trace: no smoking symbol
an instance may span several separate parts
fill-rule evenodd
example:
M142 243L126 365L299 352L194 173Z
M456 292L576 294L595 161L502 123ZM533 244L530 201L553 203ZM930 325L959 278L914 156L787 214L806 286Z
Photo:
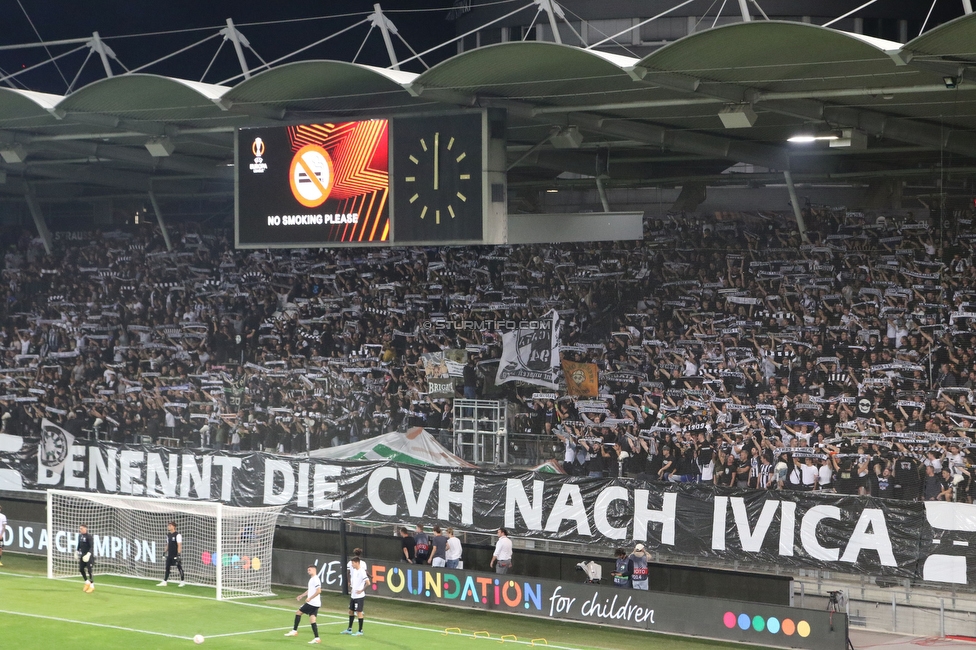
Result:
M292 192L296 200L305 207L314 208L325 202L329 195L333 185L332 161L326 150L319 145L311 144L303 147L297 151L291 163L289 174L289 180Z

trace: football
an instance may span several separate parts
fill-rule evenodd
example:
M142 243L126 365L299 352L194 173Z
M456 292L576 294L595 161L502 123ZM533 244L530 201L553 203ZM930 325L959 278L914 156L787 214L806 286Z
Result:
M194 643L199 645L203 643L205 639L202 635L198 634L193 637L193 639Z

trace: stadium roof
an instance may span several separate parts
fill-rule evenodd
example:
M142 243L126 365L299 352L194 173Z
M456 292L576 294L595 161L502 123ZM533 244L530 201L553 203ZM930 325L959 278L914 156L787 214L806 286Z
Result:
M968 81L976 61L976 16L970 14L932 29L904 45L803 23L770 21L743 22L692 34L639 59L574 46L536 41L500 43L460 53L419 74L338 61L301 61L273 66L231 85L209 84L136 72L109 77L85 86L64 97L15 88L0 88L0 193L0 198L22 200L26 194L48 203L116 197L144 198L151 189L160 198L232 196L233 130L240 127L427 113L462 107L496 107L508 110L509 183L511 187L544 188L569 171L580 180L606 173L609 186L673 186L697 180L710 183L776 182L787 169L799 180L842 182L968 174L976 167L976 81ZM797 146L786 141L798 133L829 133L851 139L849 147ZM567 127L577 127L584 139L576 148L554 148L549 137ZM718 113L724 109L756 117L753 126L725 129ZM153 157L145 144L163 138L173 149L169 155ZM739 162L752 166L747 173L728 173Z

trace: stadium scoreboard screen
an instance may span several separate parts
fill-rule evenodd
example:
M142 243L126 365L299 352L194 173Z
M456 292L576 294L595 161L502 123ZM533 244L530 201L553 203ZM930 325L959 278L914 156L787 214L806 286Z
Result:
M504 195L489 201L493 192L486 191L491 177L493 150L504 160L504 146L492 145L486 111L443 115L239 129L236 142L235 243L239 248L348 246L467 243L490 243L486 233L503 233L488 222L504 217ZM504 166L502 161L500 187L504 187Z
M236 238L238 247L295 246L385 242L389 240L389 122L385 120L365 121L238 130L237 149Z

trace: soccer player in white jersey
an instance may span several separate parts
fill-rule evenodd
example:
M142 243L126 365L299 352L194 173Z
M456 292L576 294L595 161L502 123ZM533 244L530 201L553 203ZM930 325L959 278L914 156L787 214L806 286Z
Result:
M365 565L357 555L350 560L349 580L350 596L348 629L342 631L342 634L350 634L354 636L363 636L364 611L365 589L371 583L365 568ZM354 633L352 629L354 619L358 614L358 631Z
M309 565L307 571L309 578L307 591L297 596L296 601L305 598L305 602L296 612L293 630L284 635L288 637L298 636L298 628L303 614L307 614L314 636L313 640L309 644L321 644L316 621L317 612L321 606L321 597L322 585L315 565Z
M368 566L366 562L361 559L364 553L363 549L356 547L352 553L352 557L360 557L360 568L364 571L368 571ZM346 565L347 572L346 576L347 584L351 584L352 560L351 558Z

